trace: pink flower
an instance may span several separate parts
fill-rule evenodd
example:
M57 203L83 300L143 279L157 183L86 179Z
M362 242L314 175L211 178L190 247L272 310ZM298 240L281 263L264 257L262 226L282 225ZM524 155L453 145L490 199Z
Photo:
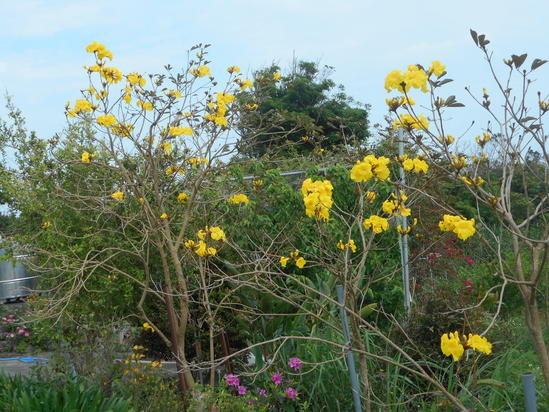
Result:
M13 314L9 314L8 316L9 318L13 318L16 316Z
M469 257L464 257L464 259L467 263L472 265L473 263L474 265L474 260Z
M238 376L235 374L228 374L225 378L226 382L228 386L239 387L240 383Z
M285 390L285 392L286 396L290 399L294 399L297 397L298 393L299 392L295 389L290 387Z
M275 384L278 385L282 383L282 374L280 373L276 373L271 377L271 381Z
M30 335L30 333L29 332L25 332L24 335L24 336L29 337Z
M465 280L467 281L464 281L464 283L466 286L467 287L471 287L473 286L473 282L469 280Z
M25 333L24 329L19 329L17 333L19 335L24 334Z
M3 321L2 324L7 325L8 323L9 322Z
M238 389L238 394L241 395L245 395L247 391L247 387L245 386L238 386L237 391Z
M288 364L292 369L297 370L301 369L302 367L302 362L299 358L295 357L291 357L293 358L290 358Z
M267 397L267 391L264 389L260 389L262 388L258 389L258 391L259 395L263 397Z
M16 337L15 336L15 334L14 333L11 333L7 334L7 337L12 338Z

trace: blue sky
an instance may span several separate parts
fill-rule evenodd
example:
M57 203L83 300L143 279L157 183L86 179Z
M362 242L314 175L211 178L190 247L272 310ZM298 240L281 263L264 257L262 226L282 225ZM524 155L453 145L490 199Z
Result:
M45 139L65 126L64 104L78 97L78 90L86 87L86 75L81 66L92 62L84 47L92 41L103 42L116 55L113 64L124 72L159 72L166 63L181 68L186 60L186 51L197 42L211 43L210 57L214 74L223 72L225 67L235 64L248 72L273 62L287 68L294 56L335 66L334 80L344 85L348 93L357 100L372 105L371 123L380 122L386 112L384 82L385 75L392 69L404 69L408 64L419 63L428 64L436 58L446 64L449 75L455 81L446 93L455 95L468 106L449 115L454 135L458 136L465 131L470 120L475 119L479 125L468 134L477 135L486 117L462 90L467 84L480 93L482 87L492 87L486 64L470 38L469 27L487 34L497 62L513 53L528 52L530 57L549 58L547 45L549 1L463 1L459 2L342 0L338 2L320 0L238 1L220 0L186 1L26 1L0 0L0 88L12 96L27 118L29 127ZM549 91L548 68L544 66L537 74L539 79L533 87L546 96ZM0 117L6 110L0 109Z

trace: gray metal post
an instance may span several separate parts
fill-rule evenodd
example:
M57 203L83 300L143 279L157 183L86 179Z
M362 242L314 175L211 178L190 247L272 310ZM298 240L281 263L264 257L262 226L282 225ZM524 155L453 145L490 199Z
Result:
M408 237L407 233L403 235L399 233L399 238L401 257L402 273L404 296L404 307L407 312L410 309L411 303L410 282L409 275L409 258ZM400 128L398 136L399 142L399 155L404 156L404 133L402 128ZM400 216L400 221L402 229L406 231L408 227L406 216ZM406 182L405 177L405 172L401 164L400 171L400 181L403 186Z
M536 393L533 374L529 373L526 373L522 375L523 386L524 388L524 392L525 412L537 412L536 399Z
M362 412L360 392L360 388L356 371L354 356L351 350L349 349L346 354L347 361L349 372L352 388L354 407L355 412ZM348 320L346 311L344 307L345 303L343 286L338 284L336 287L337 295L340 306L340 313L345 342L345 346L350 346L350 337Z

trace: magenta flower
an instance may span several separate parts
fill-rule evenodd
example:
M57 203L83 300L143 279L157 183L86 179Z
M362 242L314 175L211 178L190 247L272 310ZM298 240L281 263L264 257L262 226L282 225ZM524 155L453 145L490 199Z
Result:
M473 263L474 265L474 260L469 257L464 257L464 259L467 263L472 265Z
M293 358L290 358L288 364L292 369L297 370L301 369L302 367L302 362L299 358L295 357L291 357Z
M259 388L258 391L259 395L263 397L267 397L267 391L264 389Z
M280 373L276 373L271 377L271 381L275 384L278 385L282 383L282 374Z
M299 392L295 389L290 387L285 390L285 392L286 396L290 399L294 399L297 397L298 393Z
M9 318L13 318L16 316L13 314L9 314L8 316Z
M240 386L240 382L238 376L235 374L228 374L225 378L226 382L228 386L238 387Z
M469 280L465 280L467 281L464 281L464 283L466 286L467 287L471 287L473 286L473 282Z
M238 390L238 394L241 395L245 395L247 392L247 387L245 386L241 386L239 385L237 389Z

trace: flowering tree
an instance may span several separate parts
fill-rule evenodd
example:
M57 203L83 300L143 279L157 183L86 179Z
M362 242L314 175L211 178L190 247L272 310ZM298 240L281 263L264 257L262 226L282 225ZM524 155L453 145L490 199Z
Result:
M542 366L546 386L549 390L549 358L547 342L542 330L547 327L547 297L544 291L548 281L546 264L549 249L548 200L548 168L547 137L542 119L549 109L546 99L539 91L535 108L529 108L533 73L547 61L535 58L528 69L523 68L527 55L514 55L504 61L508 71L504 79L498 75L486 37L471 30L472 38L485 57L496 86L493 95L485 87L479 97L467 87L467 92L489 116L490 120L481 134L476 137L477 149L468 155L459 152L457 139L446 129L445 114L447 110L464 106L453 96L443 97L439 94L442 87L453 80L446 77L446 67L436 60L427 70L419 65L411 65L406 71L394 70L387 76L385 86L388 92L395 91L402 94L387 101L394 118L394 128L404 127L407 135L442 174L462 184L476 202L475 215L468 219L458 215L445 215L439 227L443 231L454 231L460 239L465 239L475 233L475 228L480 228L479 236L498 261L497 275L500 279L499 305L490 325L482 334L486 333L493 325L501 307L504 290L511 285L517 288L523 301L526 324L530 332L536 353ZM429 96L430 111L427 117L417 111L410 92L417 88ZM465 340L453 338L458 352L462 351ZM514 186L518 183L521 193L521 205L514 195ZM505 247L509 242L513 250L511 256L506 256ZM495 229L487 220L495 217L499 227ZM400 159L405 169L409 168L408 159ZM490 164L501 172L497 175L490 171ZM532 162L532 153L537 153L537 162ZM452 212L452 205L443 205L448 211ZM478 304L462 310L475 310ZM496 93L501 97L494 106Z

